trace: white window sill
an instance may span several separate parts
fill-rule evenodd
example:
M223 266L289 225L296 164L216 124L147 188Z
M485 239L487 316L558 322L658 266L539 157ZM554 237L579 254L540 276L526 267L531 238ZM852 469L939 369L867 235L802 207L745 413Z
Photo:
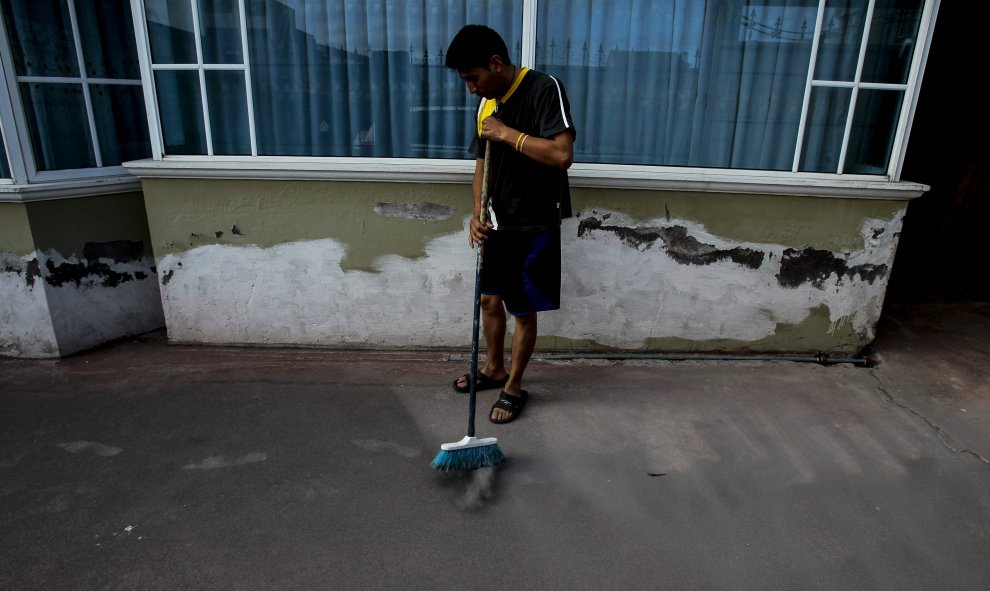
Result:
M924 194L930 187L917 183L888 181L886 177L740 170L683 168L601 164L575 164L569 171L570 186L578 187L785 195L843 198L909 200ZM224 156L202 157L189 156L127 162L123 166L139 178L261 179L270 180L317 180L432 183L470 183L476 164L471 160L415 159L263 157L238 157Z
M7 180L0 180L0 202L24 203L51 200L141 191L140 180L129 174L119 174L112 176L28 183L18 183Z

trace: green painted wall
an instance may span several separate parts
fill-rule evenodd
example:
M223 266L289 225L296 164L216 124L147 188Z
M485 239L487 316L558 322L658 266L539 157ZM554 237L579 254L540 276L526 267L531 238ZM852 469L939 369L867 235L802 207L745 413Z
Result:
M466 185L351 182L213 180L175 180L145 179L144 183L146 207L156 258L208 244L250 245L266 247L288 242L333 238L346 246L347 254L341 265L346 269L375 271L373 263L380 256L392 254L412 258L424 256L426 244L433 238L462 230L464 217L471 212L470 188ZM428 222L377 215L373 209L380 203L433 203L451 207L452 213L447 220Z
M52 249L66 257L82 257L85 244L116 241L141 242L146 245L150 245L150 239L142 194L138 192L44 201L25 204L35 246L42 251ZM151 256L150 250L144 255Z
M148 179L144 181L146 209L157 258L207 244L253 245L266 247L288 242L332 238L344 244L348 251L342 265L347 269L373 271L376 258L391 254L412 258L423 256L425 244L438 236L462 230L464 217L471 212L469 185L353 182ZM868 218L889 219L906 206L901 201L734 194L593 189L573 189L574 212L580 216L592 215L594 209L620 212L640 221L666 217L702 222L711 233L730 241L778 244L798 249L809 245L838 252L863 247L862 222ZM454 213L444 221L410 223L409 219L381 217L373 212L378 203L425 203L448 205Z
M26 205L21 203L0 202L0 253L11 253L20 256L25 256L34 251L34 243L28 218Z
M715 193L676 192L606 189L573 189L574 213L584 216L597 209L620 212L643 222L660 217L688 220L703 224L709 232L729 241L776 244L799 249L809 245L837 252L863 247L862 222L869 218L889 219L907 206L903 201Z

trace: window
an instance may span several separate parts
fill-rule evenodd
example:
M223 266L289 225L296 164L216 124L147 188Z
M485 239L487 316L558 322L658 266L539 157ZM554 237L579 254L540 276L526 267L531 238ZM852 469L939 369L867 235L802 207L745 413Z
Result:
M12 0L3 2L3 29L10 52L9 68L15 75L7 81L14 101L12 107L23 145L30 145L30 153L25 155L29 181L41 173L74 169L118 167L123 161L149 157L151 150L130 8L127 2L108 0Z
M484 22L500 31L509 46L519 48L522 28L522 0L348 0L244 0L144 0L150 55L165 155L359 156L380 157L465 158L471 119L477 108L476 98L466 94L463 83L444 67L444 53L453 35L467 22Z
M690 2L623 0L540 0L535 55L536 68L558 75L567 85L578 132L584 136L577 146L576 160L586 162L839 173L886 174L904 97L924 2L892 0L866 1L771 0Z
M135 0L143 10L142 52L147 55L163 155L306 156L464 159L477 101L443 65L443 52L458 29L465 23L485 23L502 33L514 61L558 76L567 88L578 133L575 160L580 163L888 176L895 179L932 19L934 0Z

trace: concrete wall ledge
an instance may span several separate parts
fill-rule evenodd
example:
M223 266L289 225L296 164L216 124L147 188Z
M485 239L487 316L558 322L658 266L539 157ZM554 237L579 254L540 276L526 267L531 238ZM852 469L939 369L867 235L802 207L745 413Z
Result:
M571 187L666 190L670 191L799 196L907 201L928 192L928 185L892 180L882 176L848 175L741 170L686 168L578 163L569 172ZM148 159L123 163L129 172L141 178L316 180L424 183L469 183L474 170L474 162L469 160L370 158L233 157L213 156L209 157L168 157L162 160Z
M113 176L30 183L0 183L0 202L26 203L50 200L134 192L141 190L140 180L129 174L119 174Z

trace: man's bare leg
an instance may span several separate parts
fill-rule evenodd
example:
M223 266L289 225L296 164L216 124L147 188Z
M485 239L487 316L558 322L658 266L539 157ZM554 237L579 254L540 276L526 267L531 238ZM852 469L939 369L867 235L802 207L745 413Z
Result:
M537 313L515 317L515 327L511 355L511 363L508 381L503 389L506 394L517 396L522 393L522 378L535 347L538 326ZM492 421L502 421L510 418L511 414L500 408L493 408L490 417Z
M485 365L479 368L479 372L495 380L500 380L506 377L507 373L504 364L504 341L507 327L506 322L506 316L501 297L497 295L481 294L481 308L485 339L487 348ZM457 381L458 387L467 388L469 383L464 377Z

